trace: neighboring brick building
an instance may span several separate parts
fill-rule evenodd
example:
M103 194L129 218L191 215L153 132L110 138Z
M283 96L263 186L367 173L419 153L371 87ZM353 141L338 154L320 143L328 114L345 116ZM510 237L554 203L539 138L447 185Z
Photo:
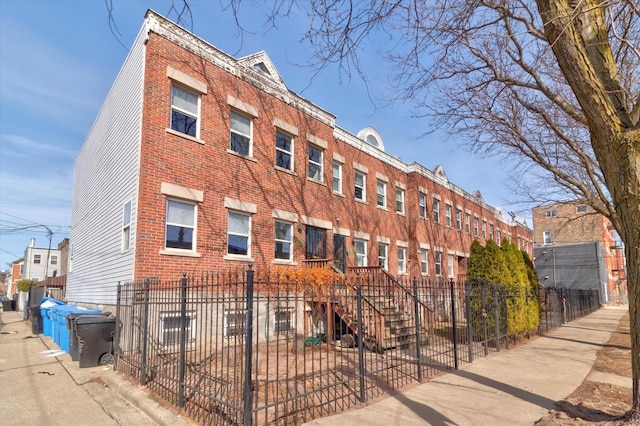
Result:
M471 194L449 182L442 166L432 171L416 163L407 164L385 152L381 136L371 127L355 135L337 126L333 115L289 90L264 51L237 60L149 10L143 26L77 158L75 169L67 298L71 301L114 304L117 282L148 277L175 278L183 272L192 273L255 265L260 268L276 265L300 266L309 261L331 262L338 268L381 265L393 275L441 277L457 277L466 273L466 262L471 241L508 238L532 254L532 232L526 225L504 217L502 211L486 204L479 193Z
M581 243L597 243L601 246L600 250L590 251L595 256L601 256L597 263L601 263L606 270L604 276L607 282L598 287L608 293L604 295L603 300L624 299L626 292L626 280L624 270L623 249L616 239L615 231L609 219L598 213L582 201L559 203L537 207L532 210L535 243L536 247L542 247L551 246L549 250L543 248L535 250L537 267L544 256L555 256L552 260L556 265L556 269L560 267L571 276L571 270L576 272L572 275L579 276L584 272L583 254L577 257L570 255L578 247L569 247L563 251L568 254L557 257L561 248L552 248ZM549 276L547 272L543 275Z

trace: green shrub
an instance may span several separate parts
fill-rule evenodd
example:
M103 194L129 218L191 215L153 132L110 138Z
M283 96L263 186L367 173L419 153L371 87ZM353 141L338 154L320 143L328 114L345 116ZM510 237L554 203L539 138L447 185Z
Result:
M37 284L38 280L36 280L22 279L17 282L17 287L19 292L25 292L29 291L30 287Z

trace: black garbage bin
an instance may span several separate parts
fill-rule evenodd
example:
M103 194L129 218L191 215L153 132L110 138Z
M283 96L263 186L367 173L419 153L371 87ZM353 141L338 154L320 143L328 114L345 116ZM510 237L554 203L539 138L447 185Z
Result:
M76 320L80 317L90 315L99 315L107 317L111 316L111 312L101 312L97 314L75 313L69 314L67 317L67 327L69 331L69 353L71 357L72 361L79 361L79 342L76 325Z
M43 334L43 321L41 313L40 306L28 306L29 313L32 323L32 334Z
M92 367L109 364L113 363L113 343L116 321L115 317L107 317L100 315L84 315L75 319L76 332L78 339L78 359L80 368Z
M7 312L8 311L14 311L15 309L15 301L11 299L3 299L2 301L2 305L3 311Z

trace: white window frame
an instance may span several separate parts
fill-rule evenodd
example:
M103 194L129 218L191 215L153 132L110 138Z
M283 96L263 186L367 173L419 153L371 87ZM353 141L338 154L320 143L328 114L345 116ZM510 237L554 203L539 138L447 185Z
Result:
M343 164L334 160L332 167L332 171L333 175L332 180L332 188L334 193L338 194L342 194L343 170Z
M557 217L557 211L556 209L553 209L546 211L546 217L549 218L553 218Z
M427 195L419 191L418 195L419 215L420 218L426 219L427 209L427 205L426 198L427 200Z
M387 209L387 183L381 179L377 179L376 192L376 200L378 208Z
M227 216L227 244L226 255L239 258L251 258L251 239L252 219L252 215L249 213L241 211L229 209ZM248 218L248 230L247 234L243 234L238 232L232 232L229 228L231 221L231 215L243 216ZM229 246L230 236L236 236L246 238L247 252L246 254L238 253L229 253Z
M322 147L312 144L308 144L308 178L313 181L320 182L324 182L324 170L323 166L324 160L324 150ZM319 162L312 160L311 155L311 150L316 150L319 152L320 156ZM317 167L317 172L318 176L317 178L311 175L311 167Z
M164 246L165 250L183 252L195 252L197 245L197 213L198 207L197 203L181 200L171 198L167 198L166 201L165 226L165 231ZM180 227L190 229L192 229L192 237L191 248L170 247L167 245L168 239L168 232L169 226ZM172 203L179 204L192 207L193 225L169 221L169 208Z
M367 176L366 173L361 172L356 170L354 174L354 186L355 190L354 195L355 199L364 202L366 202L366 180ZM362 178L362 183L360 187L357 182L359 176L363 177ZM361 191L361 197L357 197L358 189L362 190Z
M230 109L230 132L229 147L229 151L241 156L248 157L253 157L253 117L249 115L234 109ZM243 153L233 149L232 144L232 138L234 134L244 138L248 138L248 144L247 153ZM234 115L249 120L249 134L243 133L241 130L233 128L233 124L234 120L232 119Z
M180 331L180 327L166 328L166 318L176 318L181 316L181 312L169 311L160 312L158 340L159 343L164 346L171 346L178 345L180 341L179 335ZM187 344L195 341L196 337L196 313L193 311L189 311L185 313L188 318L186 331L189 333L186 339ZM176 339L167 339L167 333L176 333Z
M479 237L479 219L478 217L474 217L474 235L475 237Z
M35 255L34 253L33 262L35 264L41 264L42 262L42 255L37 253Z
M406 275L407 273L407 257L406 259L407 248L403 246L398 246L397 248L397 252L398 274L401 275Z
M434 251L435 265L435 271L434 271L436 276L441 277L442 275L442 251L436 250Z
M452 206L449 204L445 204L445 223L447 227L452 227Z
M434 197L433 200L433 208L432 206L433 213L433 217L434 223L440 223L440 201L439 199Z
M543 231L543 244L546 245L551 245L553 242L553 234L551 230L545 230L547 231Z
M482 223L482 235L483 239L487 240L487 224L486 220L483 220Z
M175 132L194 138L199 139L200 135L201 98L199 93L172 82L171 89L171 110L169 128ZM195 107L197 112L189 111L179 106L174 104L174 90L184 92L189 95L195 96L197 99ZM174 121L173 119L174 111L189 118L195 119L195 134L192 135L187 132L174 128Z
M389 245L385 243L378 243L378 266L380 266L384 269L388 271L388 249Z
M403 215L405 214L405 190L401 188L396 188L396 204L395 202L396 208L395 206L396 213Z
M244 337L245 332L246 314L246 310L225 310L223 314L223 336L228 339L233 339L240 338ZM236 327L232 328L229 319L230 314L236 317L236 321L232 324L236 324ZM237 317L241 317L241 321L237 321ZM238 328L237 324L240 324L238 333Z
M489 225L489 239L492 240L494 239L494 226L491 222Z
M462 230L462 211L458 209L457 208L455 213L456 225L456 229L460 231Z
M50 265L57 265L58 263L58 256L54 254L53 253L50 257Z
M131 222L132 204L130 200L123 205L123 222L122 227L121 250L122 252L126 252L130 249L131 229Z
M471 216L469 213L465 213L465 230L467 234L470 234L471 232Z
M354 239L355 261L357 267L367 267L367 241L362 239ZM359 249L362 248L362 250Z
M448 254L447 259L448 277L451 278L455 278L455 270L454 255L452 254Z
M429 274L428 249L421 249L418 251L420 262L421 274L424 276L428 276Z
M294 231L293 223L285 221L279 220L274 220L274 241L275 239L274 248L274 256L275 260L280 261L287 261L289 262L293 261L293 253L294 249L293 242L293 229ZM275 249L278 243L283 244L283 245L288 244L289 248L289 258L282 258L277 256L277 250ZM279 239L277 234L277 230L278 224L287 225L289 228L289 239Z
M276 129L276 141L275 139L276 147L276 151L275 166L278 168L289 171L294 171L294 144L295 140L293 135L279 129ZM289 167L285 167L278 164L278 153L289 156ZM278 142L281 138L288 140L290 147L290 151L288 151L284 148L278 146Z

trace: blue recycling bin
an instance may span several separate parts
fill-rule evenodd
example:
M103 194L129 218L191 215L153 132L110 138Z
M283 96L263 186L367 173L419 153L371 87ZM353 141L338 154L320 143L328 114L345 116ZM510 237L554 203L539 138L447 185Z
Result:
M54 343L60 346L60 323L59 318L62 313L69 311L73 311L77 309L77 305L60 305L52 308L49 312L52 323L52 338Z
M52 335L52 326L51 317L49 316L49 312L53 307L57 306L64 305L64 302L50 297L43 297L40 302L40 307L42 319L43 335L51 337Z
M70 352L70 329L68 325L68 317L72 314L80 314L93 315L100 314L101 310L90 309L74 306L67 309L57 309L57 317L59 333L58 344L61 350L63 350L68 353Z

